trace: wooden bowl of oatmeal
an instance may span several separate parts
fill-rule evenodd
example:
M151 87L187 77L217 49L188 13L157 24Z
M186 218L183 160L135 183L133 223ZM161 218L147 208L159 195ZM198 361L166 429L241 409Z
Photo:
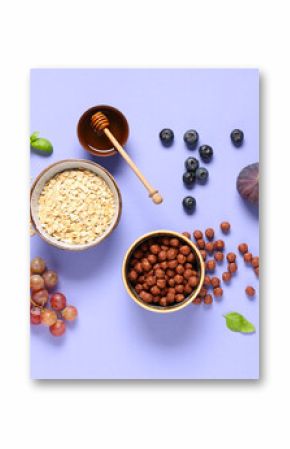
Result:
M77 251L87 249L96 245L109 236L116 227L120 219L122 204L121 194L114 178L105 168L91 161L76 159L69 159L57 162L49 166L38 175L31 188L30 208L31 220L36 232L48 243L62 249Z

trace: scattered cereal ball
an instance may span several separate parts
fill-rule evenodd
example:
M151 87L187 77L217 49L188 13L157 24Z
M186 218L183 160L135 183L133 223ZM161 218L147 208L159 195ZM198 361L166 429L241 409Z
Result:
M222 278L224 282L228 282L230 281L232 276L230 272L223 272L222 274Z
M215 251L214 258L217 262L222 262L224 259L224 254L222 252L218 251L216 253Z
M253 257L252 260L252 264L253 268L255 268L259 267L259 257Z
M214 229L212 228L208 228L205 230L205 234L208 240L212 240L214 237Z
M199 230L195 230L193 233L193 235L195 239L195 240L199 240L203 238L203 233Z
M207 295L207 289L204 287L202 287L199 293L199 295L202 299L203 298Z
M191 234L188 232L182 232L182 235L189 239L191 239Z
M245 290L246 294L251 297L255 296L256 293L254 288L251 286L247 286Z
M212 276L211 283L212 287L215 288L219 287L220 285L220 279L218 277L214 276L213 278Z
M214 288L213 292L215 297L221 297L223 294L223 289L220 287L216 287L218 288Z
M216 267L216 263L215 260L212 259L206 262L206 270L210 272L213 272L214 271Z
M244 253L248 252L248 245L245 243L241 243L240 245L239 243L238 249L241 254L246 254Z
M259 277L259 267L256 267L254 270L257 277Z
M236 254L232 252L228 253L226 257L228 262L235 262L236 258Z
M223 240L218 240L214 242L214 249L218 251L222 251L223 250L225 245Z
M212 296L211 294L207 294L204 298L204 303L208 305L212 304L213 300Z
M249 264L251 264L252 260L252 253L248 252L246 252L243 256L244 261Z
M192 302L194 304L201 304L202 300L201 297L197 296Z
M204 280L204 284L202 284L206 287L210 287L211 285L211 279L209 275L205 275Z
M237 270L237 264L234 262L230 263L228 265L228 271L231 273L235 273Z
M210 253L213 253L214 249L214 243L212 242L209 242L205 243L205 249L208 253L212 254Z
M191 253L191 249L188 245L184 245L180 247L180 251L181 255L187 256Z
M200 249L204 249L205 247L205 241L202 239L198 239L196 242L198 248Z
M220 226L221 229L223 233L227 234L230 230L231 225L230 224L229 222L225 221L221 223Z

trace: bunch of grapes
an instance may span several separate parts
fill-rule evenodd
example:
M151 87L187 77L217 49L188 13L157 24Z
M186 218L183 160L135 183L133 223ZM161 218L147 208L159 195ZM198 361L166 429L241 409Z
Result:
M31 261L30 280L31 299L30 300L30 318L31 324L36 325L42 324L48 326L52 335L56 336L60 336L64 334L66 330L65 320L70 321L75 320L78 314L76 307L67 304L66 296L59 292L51 293L58 283L58 276L56 272L47 269L45 261L41 257L36 257Z

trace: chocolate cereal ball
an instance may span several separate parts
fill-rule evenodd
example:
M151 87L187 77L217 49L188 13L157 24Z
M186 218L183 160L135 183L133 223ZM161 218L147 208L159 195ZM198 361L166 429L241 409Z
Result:
M205 231L205 236L206 236L208 240L213 240L214 236L214 229L212 228L207 228Z
M245 290L246 294L250 297L256 296L255 295L256 293L254 288L251 286L247 286Z
M198 230L195 230L193 233L193 235L196 241L203 238L203 234L202 231Z
M224 254L222 252L218 251L216 253L215 251L214 258L215 260L220 263L221 262L224 260Z
M231 226L229 222L225 221L223 221L220 225L220 227L223 233L227 234L228 232L229 234L230 228Z

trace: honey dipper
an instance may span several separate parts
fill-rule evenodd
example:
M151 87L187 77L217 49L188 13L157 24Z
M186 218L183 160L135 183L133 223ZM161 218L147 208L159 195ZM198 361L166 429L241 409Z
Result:
M152 187L126 152L114 136L109 129L110 123L107 117L102 112L98 112L93 114L91 118L91 124L94 129L100 133L104 133L111 142L114 147L125 160L143 184L147 190L150 196L155 204L160 204L163 202L163 198L156 189Z

